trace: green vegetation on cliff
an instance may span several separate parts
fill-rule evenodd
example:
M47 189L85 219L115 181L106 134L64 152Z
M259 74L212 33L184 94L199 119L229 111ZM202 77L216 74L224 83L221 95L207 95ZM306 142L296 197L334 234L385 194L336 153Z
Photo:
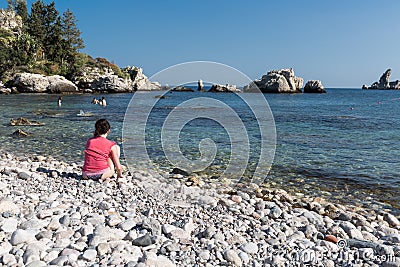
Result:
M14 24L16 25L12 30L0 24L0 78L4 81L11 79L14 74L18 72L28 72L49 75L61 75L70 79L85 66L100 67L98 68L107 67L112 69L117 76L124 77L127 75L117 65L113 64L102 58L94 59L88 55L78 52L85 47L79 28L77 26L77 20L72 12L68 8L61 16L56 7L54 1L46 5L42 0L35 1L31 6L29 14L26 0L8 0L8 10L0 10L3 15L3 20L15 20ZM6 25L12 24L7 21Z

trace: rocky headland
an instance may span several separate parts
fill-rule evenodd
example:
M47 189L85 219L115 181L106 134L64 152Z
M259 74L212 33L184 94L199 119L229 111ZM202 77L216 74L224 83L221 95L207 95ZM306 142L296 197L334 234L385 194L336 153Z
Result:
M121 180L104 183L80 179L80 162L70 164L41 156L16 156L2 151L0 158L0 264L6 266L132 266L142 267L151 266L167 267L172 266L330 266L376 266L391 267L400 266L400 223L397 217L384 210L375 211L328 202L321 198L311 198L301 195L293 196L282 190L259 187L251 184L243 188L225 186L198 176L164 173L160 179L145 170L132 170Z
M133 92L139 90L162 90L160 83L152 82L142 73L142 69L137 67L127 67L123 70L127 77L121 77L115 74L111 68L85 67L73 77L72 81L66 79L65 77L57 75L48 76L40 74L28 73L19 73L15 75L13 79L6 83L3 93L120 93Z
M400 80L392 81L390 81L390 78L392 70L391 69L387 69L382 75L379 80L378 82L374 82L369 88L367 85L363 85L362 88L363 89L369 89L388 90L400 90Z
M292 68L288 69L274 70L268 72L265 76L264 74L261 79L255 80L248 85L245 86L243 90L245 92L256 92L260 91L263 93L302 93L304 79L300 77L295 76L294 71ZM312 80L307 82L307 92L305 87L304 93L309 92L322 93L327 92L323 88L322 83L319 81Z

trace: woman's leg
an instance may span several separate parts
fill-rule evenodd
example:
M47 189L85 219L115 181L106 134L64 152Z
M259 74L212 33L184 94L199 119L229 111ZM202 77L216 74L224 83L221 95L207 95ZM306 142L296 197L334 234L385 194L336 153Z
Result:
M112 158L108 158L107 161L109 167L109 171L108 171L104 173L103 174L101 178L101 179L105 180L103 179L111 178L114 174L115 173L114 170L114 164L112 160L110 159Z
M120 147L119 145L115 145L111 148L110 157L112 161L115 166L117 173L117 177L121 178L122 176L122 166L121 166L119 158L120 158Z

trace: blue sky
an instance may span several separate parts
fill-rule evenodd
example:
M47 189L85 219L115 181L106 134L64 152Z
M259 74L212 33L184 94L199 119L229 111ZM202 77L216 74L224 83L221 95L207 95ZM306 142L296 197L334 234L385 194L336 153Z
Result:
M169 66L187 61L202 60L214 61L226 64L238 69L253 79L258 78L268 70L293 67L296 75L302 77L306 80L320 79L326 87L360 87L364 83L368 85L377 80L388 67L392 68L392 80L400 79L400 17L397 13L400 9L400 1L396 0L371 1L367 0L323 0L249 1L221 0L183 1L149 0L143 1L121 0L112 1L106 0L55 0L58 10L62 12L69 7L77 18L86 47L83 51L94 57L105 57L122 67L129 65L142 66L145 74L149 76ZM6 7L6 0L2 0L0 7ZM34 2L29 0L28 5Z

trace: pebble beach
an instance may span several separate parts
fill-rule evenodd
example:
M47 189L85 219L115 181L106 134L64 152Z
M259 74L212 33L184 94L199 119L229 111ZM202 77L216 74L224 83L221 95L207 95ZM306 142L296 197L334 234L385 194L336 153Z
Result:
M338 203L330 203L319 197L293 196L281 189L263 188L251 184L242 189L202 182L195 178L166 173L160 180L144 170L132 170L126 173L122 180L100 183L93 180L81 180L79 164L71 164L40 156L18 156L2 151L0 162L0 265L5 266L163 266L333 266L400 266L400 223L397 217L385 211L374 211L352 206L343 206Z

